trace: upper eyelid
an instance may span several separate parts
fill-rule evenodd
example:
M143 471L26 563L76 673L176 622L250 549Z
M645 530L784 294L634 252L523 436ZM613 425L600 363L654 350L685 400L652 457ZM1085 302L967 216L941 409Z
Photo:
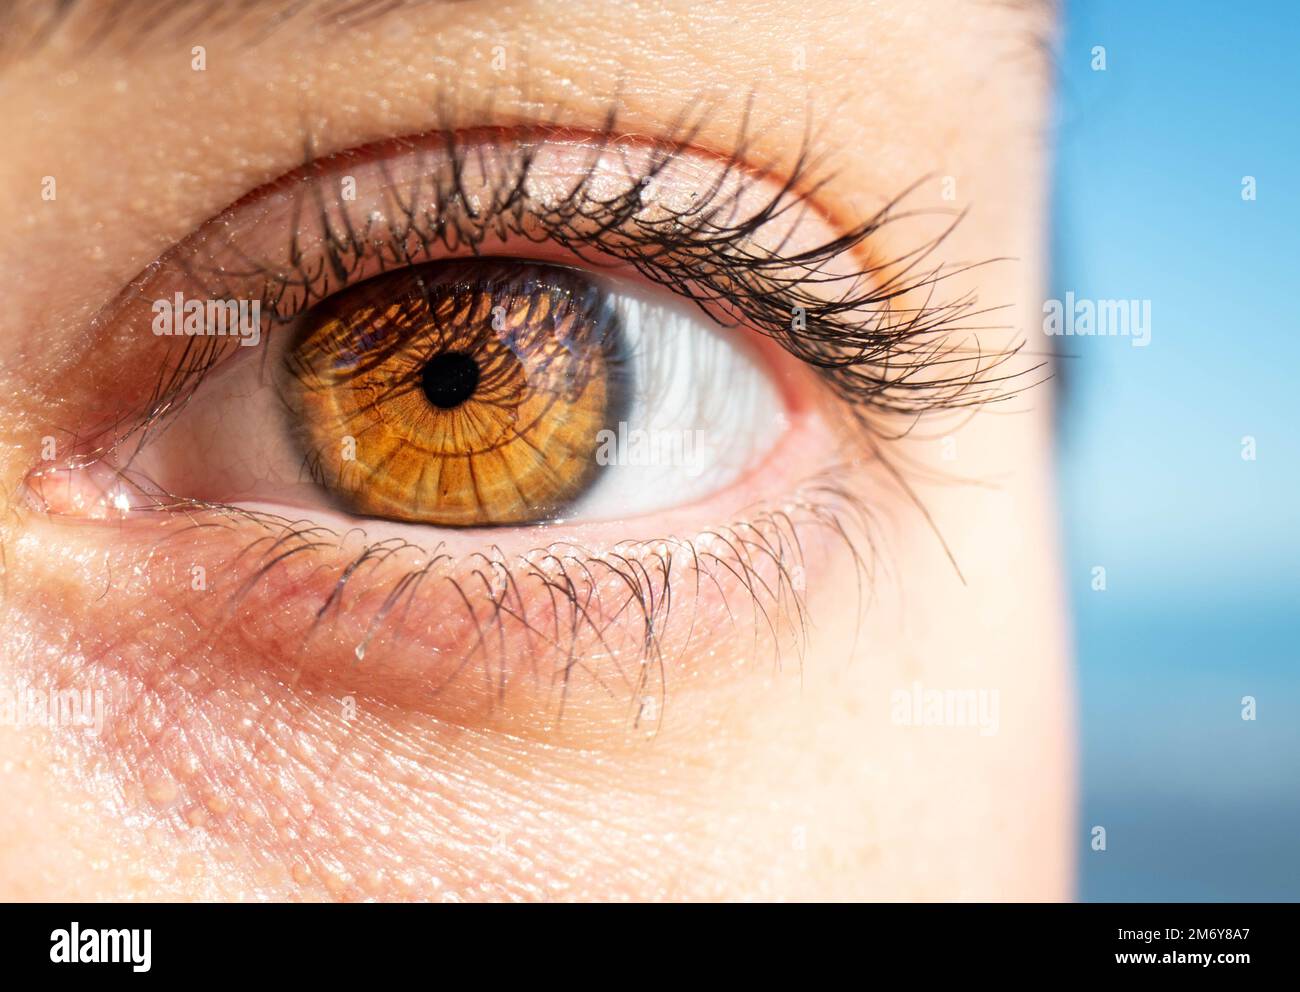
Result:
M941 339L983 313L970 297L936 301L933 290L947 275L942 266L918 268L943 237L939 236L882 261L865 260L863 246L900 215L897 199L851 229L836 231L815 244L782 254L786 238L767 249L756 248L756 235L802 211L817 212L812 197L820 186L811 155L801 154L784 180L743 161L744 140L731 156L710 155L663 140L641 145L647 164L640 180L655 181L667 168L692 159L714 164L713 184L700 199L712 208L735 206L743 192L767 184L771 196L749 212L720 223L699 207L682 213L685 236L665 238L662 231L640 232L640 242L617 222L635 222L634 202L591 196L585 183L576 184L570 202L607 239L569 237L569 247L619 254L652 280L697 301L722 323L745 324L776 339L834 383L842 397L866 407L908 413L980 403L996 397L1001 388L979 389L968 367L949 377L941 374L944 363L956 363ZM473 240L473 224L482 228L528 211L518 194L537 148L579 133L531 125L518 129L489 128L405 138L326 156L266 188L271 193L292 190L299 218L315 206L328 219L320 225L328 256L302 260L300 276L341 282L356 259L353 241L363 227L324 186L350 168L363 169L376 162L384 170L384 150L418 154L422 142L443 153L441 198L450 203L464 199L460 176L464 168L482 167L485 147L498 157L498 182L485 217L468 208L452 230L453 249ZM293 279L285 266L277 270L246 257L247 273L293 292ZM626 149L610 118L604 131L585 132L585 148ZM1010 357L1010 352L977 357L983 372ZM259 195L254 193L216 219L227 223ZM906 380L916 367L930 370L925 390ZM388 264L412 264L430 259L426 256L403 257L399 252ZM903 371L882 379L875 369L890 363ZM240 296L228 286L207 288L214 296ZM401 206L396 189L386 204ZM925 295L915 306L901 301ZM203 228L188 242L202 241ZM293 245L302 234L295 226Z
M302 209L316 193L345 167L351 169L424 146L428 149L454 149L457 156L472 154L462 137L496 135L504 145L525 134L534 144L560 139L617 142L612 109L601 132L534 124L472 128L464 132L443 131L383 141L314 158L308 141L305 164L238 198L152 262L91 320L91 334L136 354L143 330L143 345L151 344L148 334L150 304L183 289L188 296L204 295L212 299L248 298L249 283L259 275L254 259L245 254L219 273L224 285L213 283L215 253L212 246L231 228L263 226L276 219L265 203L276 196ZM159 365L154 382L141 381L126 394L147 391L149 398L143 410L115 413L109 427L81 424L71 433L78 460L93 459L118 446L128 435L143 436L166 410L181 405L220 356L220 339L189 339L183 352L170 358L131 358L132 366ZM673 138L687 139L699 132L699 120L694 124L672 123L654 143L658 163L671 162L680 150ZM239 240L226 238L224 247L241 251ZM271 229L284 239L287 235L272 222ZM723 161L723 156L712 153L710 160Z
M202 242L205 229L227 230L250 204L278 194L292 199L294 215L288 254L310 235L330 249L327 261L314 256L303 264L330 262L311 277L338 275L338 265L347 263L338 250L366 233L367 218L354 216L339 191L340 180L355 179L354 173L376 170L382 194L369 205L389 208L389 248L399 233L418 235L431 203L448 222L423 247L442 241L445 248L477 250L492 240L495 224L511 222L511 212L526 211L554 231L557 213L566 225L578 216L601 226L600 234L628 237L628 224L646 224L635 198L622 191L614 197L592 188L596 160L608 175L608 159L622 159L628 191L659 181L670 168L692 159L713 173L691 190L692 204L676 214L684 222L678 247L690 247L691 235L708 235L710 250L716 252L727 238L734 244L788 219L797 210L818 214L811 191L801 190L808 157L801 155L786 178L775 177L770 168L744 162L744 141L729 155L675 143L695 137L694 127L679 134L675 124L664 132L674 137L653 140L624 138L614 131L527 125L514 128L474 128L403 137L311 159L299 168L239 200L177 247L183 257L186 243ZM535 173L538 149L572 146L579 157L589 159L590 171L574 175L570 195L540 211L527 195L526 184ZM883 214L845 234L833 254L846 254L859 247L883 220ZM744 196L763 182L774 188L767 198L739 217L734 212ZM392 179L392 160L414 156L413 181ZM767 267L800 264L794 253L783 259L778 246L763 259ZM475 168L482 172L485 182L472 190L465 186L464 175ZM575 248L595 244L598 237L590 236L571 242ZM278 275L285 267L269 265L259 275ZM430 259L415 255L395 260L412 264ZM405 215L400 233L394 226L396 212ZM872 267L857 262L854 278ZM645 158L639 166L629 164L632 154Z
M216 299L263 298L257 258L231 238L224 246L236 254L215 266L218 238L242 226L268 229L268 204L295 205L300 215L311 206L304 197L347 168L380 167L397 155L449 153L462 166L476 161L488 145L527 164L530 148L583 136L585 147L640 148L659 171L692 162L734 179L736 189L757 196L758 206L722 232L701 240L698 228L672 243L650 241L651 260L642 251L648 241L628 241L630 259L649 279L696 301L717 321L766 335L816 371L862 430L887 438L901 429L881 426L876 414L901 415L906 422L927 411L979 405L1017 393L995 371L1015 354L1016 348L966 356L946 339L982 313L970 295L946 301L936 291L949 272L941 263L920 267L943 236L905 246L868 248L895 221L911 216L898 208L909 189L851 229L831 225L813 200L821 185L815 158L807 148L784 174L747 160L743 134L729 155L684 145L698 132L700 118L682 118L665 127L657 140L631 139L619 134L612 111L599 131L581 131L533 124L440 132L386 141L324 156L237 200L146 268L95 320L95 325L147 328L150 301L179 290L178 276L190 276L187 288ZM93 459L119 447L130 436L142 442L170 411L184 404L207 372L223 357L221 339L190 338L179 355L159 361L153 382L140 381L133 392L148 391L149 402L135 414L119 413L111 428L78 430L80 458ZM796 252L781 238L774 249L756 251L757 238L774 220L778 226L794 217L825 232ZM603 231L625 238L628 231L608 224ZM595 244L593 253L609 255L608 244ZM827 292L827 285L845 287L838 298ZM840 266L827 277L827 265ZM224 278L214 285L214 270Z

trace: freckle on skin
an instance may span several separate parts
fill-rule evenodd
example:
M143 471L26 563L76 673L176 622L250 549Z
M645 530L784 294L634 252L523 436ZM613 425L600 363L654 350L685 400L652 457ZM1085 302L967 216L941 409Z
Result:
M185 817L186 821L190 826L195 828L203 826L208 821L208 815L206 811L199 807L193 807L186 812Z

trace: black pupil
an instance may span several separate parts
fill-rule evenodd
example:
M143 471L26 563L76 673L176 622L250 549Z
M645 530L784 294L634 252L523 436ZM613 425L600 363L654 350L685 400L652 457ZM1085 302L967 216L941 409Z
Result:
M470 398L478 386L480 374L478 364L470 355L460 352L446 352L433 357L425 366L421 374L422 388L430 403L437 408L447 410L457 407Z

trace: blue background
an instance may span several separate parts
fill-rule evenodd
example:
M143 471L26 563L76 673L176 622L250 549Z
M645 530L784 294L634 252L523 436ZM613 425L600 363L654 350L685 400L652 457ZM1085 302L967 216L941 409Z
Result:
M1064 43L1060 50L1052 296L1152 300L1151 344L1137 349L1124 337L1059 337L1063 375L1060 454L1069 583L1076 633L1083 764L1078 824L1079 897L1088 900L1300 900L1300 663L1300 319L1300 4L1081 0L1067 5ZM1090 830L1105 826L1107 850L1091 850ZM1242 201L1242 177L1256 177L1257 200ZM1094 45L1106 46L1106 71L1090 68ZM1242 720L1242 696L1257 699L1257 720ZM1105 566L1107 590L1093 591L1091 568ZM1242 460L1242 437L1256 438L1257 460Z

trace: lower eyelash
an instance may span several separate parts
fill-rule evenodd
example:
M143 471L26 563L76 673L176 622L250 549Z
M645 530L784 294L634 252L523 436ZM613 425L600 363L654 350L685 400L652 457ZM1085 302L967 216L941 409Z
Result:
M859 549L874 546L872 512L844 483L843 467L808 480L780 505L689 538L621 542L601 551L566 542L507 556L498 548L457 558L440 546L429 550L399 539L357 544L357 535L239 507L183 501L156 508L191 518L163 540L257 529L264 533L243 545L220 572L204 575L207 586L229 590L223 613L235 628L255 638L274 630L295 647L294 679L314 665L309 659L342 655L354 664L337 672L351 686L373 680L367 691L382 696L401 684L433 706L445 688L477 678L474 695L491 709L505 704L522 685L550 699L554 720L563 720L566 701L577 691L595 691L609 702L626 695L628 724L652 732L663 717L668 680L693 639L706 636L711 646L729 637L752 638L752 662L768 650L774 671L792 659L802 668L808 623L806 553L815 543L819 562L837 546L858 575L860 608L877 562ZM444 642L431 648L428 668L392 674L386 660L426 646L427 631L411 631L412 620L435 623Z

